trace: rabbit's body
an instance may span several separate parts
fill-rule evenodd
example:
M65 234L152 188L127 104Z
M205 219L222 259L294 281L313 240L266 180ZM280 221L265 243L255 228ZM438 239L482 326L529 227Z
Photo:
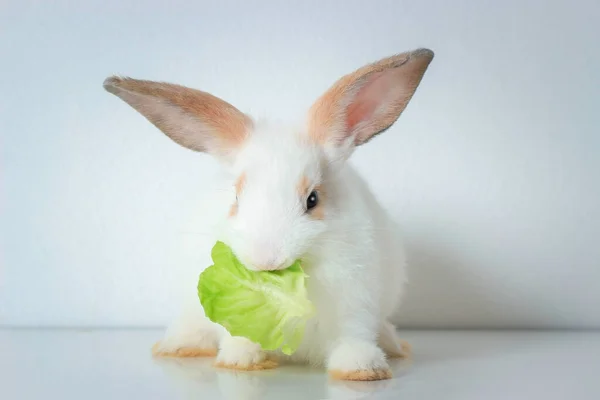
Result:
M326 172L327 197L323 199L328 210L326 226L303 253L302 265L309 278L307 282L308 295L316 310L316 314L307 324L302 345L290 359L321 366L326 360L328 353L339 337L343 321L342 312L351 312L357 331L370 324L381 326L378 332L388 333L386 319L396 310L404 288L405 276L405 258L400 237L395 225L372 193L368 185L348 161L334 171ZM185 272L178 283L175 295L183 294L186 312L177 318L160 347L161 351L171 353L182 347L189 348L213 349L223 337L227 338L227 332L205 319L197 296L196 287L199 273L210 264L210 251L216 240L232 243L236 240L226 212L235 198L234 181L226 181L200 208L202 214L193 219L199 223L191 229L194 233L188 245L187 253L194 253L182 262ZM262 127L261 131L252 132L254 137L265 137L263 149L273 156L265 162L272 165L283 165L282 169L273 171L277 176L276 180L287 179L294 183L298 173L288 160L301 160L303 149L298 145L289 146L293 139L282 140L282 136L295 134L293 129ZM403 355L400 347L394 349L388 345L388 351L398 356ZM200 338L208 338L208 344L198 344ZM190 331L194 331L190 342Z
M317 312L316 317L308 323L304 341L292 359L322 365L345 329L355 330L358 336L363 328L373 324L377 324L379 334L386 329L387 318L396 310L404 288L406 266L402 244L393 224L360 177L351 166L347 165L337 179L339 193L345 196L344 206L340 210L339 217L315 247L309 251L309 262L305 268L310 277L307 282L309 298L315 305ZM344 313L353 314L351 321L344 317ZM400 355L401 348L397 347L395 355Z
M293 129L256 122L230 105L208 94L175 85L110 77L104 86L129 103L174 140L188 148L213 154L226 165L231 178L210 205L204 206L203 237L195 237L193 250L203 258L186 266L182 289L185 300L183 310L167 330L165 338L153 348L156 355L217 355L217 366L238 369L263 369L275 366L274 357L318 365L325 364L333 378L356 380L386 379L391 375L385 356L406 356L406 350L388 319L399 305L406 278L405 258L397 230L364 181L347 161L355 148L391 126L409 101L434 54L427 50L416 50L374 63L340 79L310 110L306 124ZM300 349L290 357L279 354L267 354L246 338L232 337L221 327L206 320L197 297L196 283L202 268L210 265L209 253L216 239L227 243L246 267L255 270L283 269L299 258L308 276L308 296L315 306L316 315L308 322Z

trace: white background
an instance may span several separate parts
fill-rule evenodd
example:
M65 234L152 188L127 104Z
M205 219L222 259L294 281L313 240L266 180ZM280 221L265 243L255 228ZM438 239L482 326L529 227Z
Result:
M600 327L600 48L600 3L596 1L274 1L68 1L44 2L5 0L0 4L0 263L0 325L141 326L165 324L174 305L165 286L176 267L178 243L189 233L183 228L218 170L213 160L175 145L131 108L102 89L102 80L113 72L140 78L172 81L209 91L258 116L297 118L335 79L359 66L391 54L423 46L435 50L436 56L413 100L396 126L357 152L354 160L384 204L404 226L411 265L412 284L399 323L411 327Z

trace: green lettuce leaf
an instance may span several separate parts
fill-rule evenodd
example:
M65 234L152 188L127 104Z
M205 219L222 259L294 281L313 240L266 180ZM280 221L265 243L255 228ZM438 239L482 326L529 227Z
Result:
M231 335L245 337L258 344L265 350L275 350L281 348L282 352L289 355L296 351L302 340L306 321L312 316L314 309L307 297L305 283L306 276L298 260L285 270L273 271L250 271L241 264L228 246L218 241L212 249L212 259L214 264L201 273L198 284L198 295L207 317L212 321L224 327Z

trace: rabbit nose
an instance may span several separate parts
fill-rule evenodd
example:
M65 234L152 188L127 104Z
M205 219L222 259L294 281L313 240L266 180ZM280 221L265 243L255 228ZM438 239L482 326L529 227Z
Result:
M254 256L253 265L256 270L265 271L273 271L281 268L283 263L280 257L274 254L271 251L267 252L257 251Z

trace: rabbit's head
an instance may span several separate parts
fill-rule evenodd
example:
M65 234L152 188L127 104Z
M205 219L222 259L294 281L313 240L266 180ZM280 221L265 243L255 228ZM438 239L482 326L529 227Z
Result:
M178 85L110 76L104 83L105 89L124 100L177 143L192 150L209 153L223 162L233 174L235 193L227 217L229 221L228 243L247 268L258 270L273 270L285 268L304 254L320 235L326 231L332 218L338 218L343 195L331 182L340 168L356 147L365 143L391 126L406 107L433 57L431 50L420 49L387 58L366 66L340 79L316 101L309 111L304 125L294 128L279 127L256 122L233 106L210 94Z

